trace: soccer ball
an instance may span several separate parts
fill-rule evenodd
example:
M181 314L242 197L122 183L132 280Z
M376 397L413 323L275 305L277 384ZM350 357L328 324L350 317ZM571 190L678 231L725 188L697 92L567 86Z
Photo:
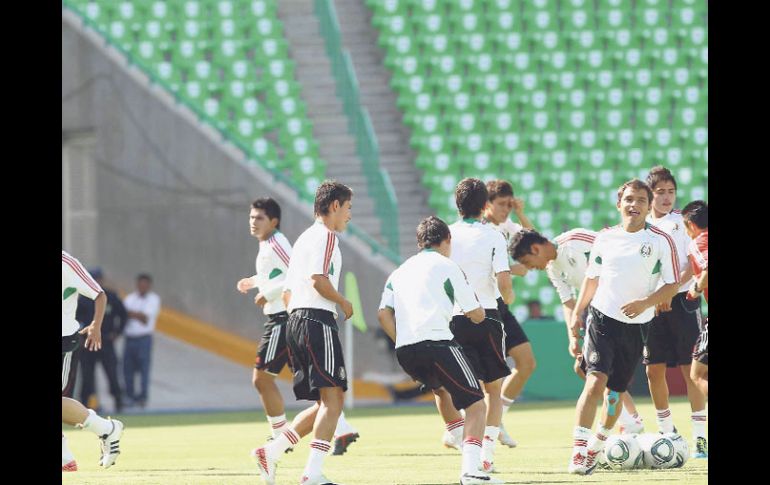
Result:
M636 468L643 458L641 449L634 435L627 434L621 435L613 435L608 438L605 444L604 453L607 463L612 469L619 470L628 470Z
M642 450L644 466L647 468L659 469L664 468L670 468L676 465L676 446L670 437L660 434L645 433L637 436L637 440Z
M680 435L676 433L667 433L662 435L671 440L674 445L675 451L675 456L673 462L665 468L680 468L685 464L689 457L689 447L687 441Z
M597 468L603 470L610 470L612 469L608 462L607 461L606 456L604 450L601 450L598 455L597 458Z

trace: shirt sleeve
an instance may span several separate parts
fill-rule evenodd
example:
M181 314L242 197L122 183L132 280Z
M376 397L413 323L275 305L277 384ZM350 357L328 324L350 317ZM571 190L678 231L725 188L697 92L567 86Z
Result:
M62 268L66 274L68 283L76 289L78 293L94 301L99 293L103 292L102 288L91 276L77 259L63 254L62 259L63 264Z
M330 265L332 260L332 256L335 248L338 243L336 235L332 232L328 230L326 237L316 239L318 241L312 249L312 254L309 260L309 269L311 275L319 274L328 277Z
M661 279L663 284L680 283L678 255L673 238L666 234L659 234L660 243L659 244L659 258Z
M567 284L561 272L557 271L554 264L552 263L546 269L547 274L552 284L556 289L562 304L573 298L571 286Z
M707 242L702 239L694 239L691 244L689 250L690 255L700 269L701 270L707 269L708 265L708 247Z
M449 279L453 288L455 299L455 301L462 311L465 312L471 311L481 306L473 290L469 284L465 275L460 268L455 263L455 267L451 271Z
M160 310L161 304L160 297L155 294L154 297L149 299L146 306L144 310L145 315L147 315L148 323L148 328L154 329L156 325L158 315Z
M381 298L379 309L383 309L388 308L395 309L394 304L394 293L392 284L391 277L389 277L384 287Z
M602 253L601 249L602 245L602 238L600 234L595 240L589 257L588 266L586 270L586 277L590 279L594 279L600 276L602 265Z
M269 274L262 276L262 284L259 290L268 301L273 301L280 297L284 287L284 282L286 278L290 261L291 247L285 237L274 237L270 238L269 243L272 251L270 260L272 268Z
M495 274L506 271L510 271L510 265L508 259L506 243L505 237L501 234L496 232L494 242L492 258L493 269Z

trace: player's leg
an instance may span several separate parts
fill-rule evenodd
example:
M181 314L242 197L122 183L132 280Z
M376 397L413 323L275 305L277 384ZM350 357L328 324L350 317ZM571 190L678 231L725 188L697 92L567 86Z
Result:
M442 441L445 447L461 450L464 434L464 418L454 406L451 396L444 387L433 390L435 400L438 411L445 423L446 430L443 436Z
M286 324L266 325L265 332L260 340L259 346L252 377L252 383L258 392L268 421L271 427L271 434L273 438L281 434L288 426L285 414L284 401L276 384L275 379L288 360L288 348L286 342Z
M97 435L101 441L101 450L100 465L106 468L112 466L120 453L119 444L120 437L122 436L124 426L122 422L118 420L103 418L74 399L62 397L62 422L74 426L90 431Z

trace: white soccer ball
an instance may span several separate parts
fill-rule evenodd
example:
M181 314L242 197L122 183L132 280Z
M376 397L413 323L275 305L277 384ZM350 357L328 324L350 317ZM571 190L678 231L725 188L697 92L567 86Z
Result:
M639 463L643 460L641 448L637 442L635 435L629 434L613 435L608 438L605 444L604 453L607 464L613 469L618 470L628 470L638 468Z
M662 436L664 436L671 440L674 445L675 451L675 456L673 462L665 468L680 468L685 464L689 457L689 447L686 439L685 439L680 435L676 433L667 433Z
M643 461L646 468L658 469L665 468L670 468L676 464L676 459L677 455L676 446L670 438L661 434L645 433L637 436L637 441L643 452Z

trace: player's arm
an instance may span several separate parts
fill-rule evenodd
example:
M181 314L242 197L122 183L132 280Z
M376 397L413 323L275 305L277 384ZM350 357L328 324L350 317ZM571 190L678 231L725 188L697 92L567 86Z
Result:
M535 229L534 226L527 216L524 213L524 203L523 199L519 198L514 198L513 203L513 211L518 219L520 223L524 228L531 229Z
M695 278L695 282L688 292L688 297L691 299L695 299L699 297L708 286L708 267L702 271L702 272L698 278Z
M515 296L512 285L511 272L509 271L504 271L496 274L498 287L501 294L503 300L506 305L509 305L514 302Z
M288 308L291 296L291 290L287 288L284 288L283 293L282 291L281 297L285 307Z
M679 276L679 268L674 267L673 261L676 254L676 248L674 243L670 236L662 236L660 242L659 250L660 276L664 284L650 295L644 298L631 301L621 307L621 311L629 318L634 318L650 307L666 302L670 304L671 299L675 296L681 283Z
M389 278L383 290L378 312L378 320L382 329L394 343L396 340L396 325L394 308L395 304L394 300L395 298L391 279Z
M324 298L340 305L345 315L346 320L352 316L353 312L352 303L348 301L345 297L334 288L330 280L325 275L319 274L315 274L311 276L313 288Z
M492 268L496 276L498 288L506 305L513 303L515 296L513 291L510 267L508 260L507 247L505 239L503 235L499 233L495 233L496 237L492 254Z
M510 273L515 276L520 276L522 277L526 275L528 271L525 265L524 265L520 263L510 264Z
M579 346L578 342L580 337L580 329L586 326L582 316L595 295L599 282L599 277L592 278L587 275L584 279L580 290L578 300L575 308L572 313L571 322L568 333L570 354L574 357L579 353Z
M574 298L570 298L570 299L562 303L562 308L567 329L568 335L570 332L570 325L572 320L572 316L576 305L576 301Z
M245 294L250 290L257 287L257 276L256 274L250 277L240 279L237 283L236 287L238 291Z
M473 323L478 324L484 321L486 317L485 312L472 288L470 286L464 273L459 266L455 266L450 275L450 282L457 304L465 316L469 318Z

